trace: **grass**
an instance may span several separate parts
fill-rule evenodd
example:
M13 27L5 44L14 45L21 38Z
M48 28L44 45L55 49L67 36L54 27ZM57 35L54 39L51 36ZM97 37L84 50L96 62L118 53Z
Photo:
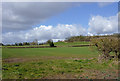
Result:
M96 59L83 59L77 60L69 59L67 60L63 59L65 60L61 60L57 59L59 60L51 60L37 61L31 62L17 63L3 64L3 79L29 79L33 78L31 79L50 78L54 78L58 79L59 78L63 79L67 78L71 79L70 78L82 79L80 78L87 79L97 79L95 78L100 79L109 78L109 80L111 76L111 78L115 78L117 77L117 73L115 72L118 72L114 69L118 69L116 64L116 66L115 66L111 64L113 62L111 61L110 61L106 63L99 63L99 65Z
M65 47L63 48L3 48L2 51L2 56L3 60L5 58L16 58L20 57L23 58L27 57L25 58L30 57L28 58L32 57L45 56L53 56L68 57L80 57L85 58L90 57L94 57L98 56L98 55L97 51L90 51L92 50L88 47Z
M86 45L90 44L90 42L86 42L82 41L84 42L58 42L54 43L56 47L57 46L66 46L79 45Z
M3 68L2 74L3 72L2 78L5 79L39 79L41 78L46 79L51 78L60 79L58 78L64 79L68 78L82 79L104 79L106 78L111 79L115 79L119 76L117 76L118 67L117 63L111 60L106 62L100 63L97 60L98 55L98 51L93 51L91 48L87 47L61 47L57 48L3 48L2 51L3 63L2 70ZM94 47L93 48L94 50Z

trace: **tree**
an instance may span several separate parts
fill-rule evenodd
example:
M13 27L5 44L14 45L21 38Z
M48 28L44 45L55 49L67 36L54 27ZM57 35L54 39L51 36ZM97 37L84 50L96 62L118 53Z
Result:
M36 38L34 41L29 44L31 45L38 45L38 40Z
M22 46L24 44L20 43L19 42L19 46Z
M0 43L0 46L4 46L4 44L2 43Z
M28 42L26 42L26 45L30 45L30 43Z
M31 45L27 42L23 42L23 45Z
M32 43L31 41L31 45L38 45L38 40L36 38Z
M18 43L15 43L15 46L18 46Z
M32 45L36 45L36 43L34 42L29 43Z
M55 47L53 41L52 40L48 40L47 42L50 46L51 47Z
M38 40L36 38L33 42L36 44L34 45L38 45Z
M3 42L2 45L3 46L4 46Z

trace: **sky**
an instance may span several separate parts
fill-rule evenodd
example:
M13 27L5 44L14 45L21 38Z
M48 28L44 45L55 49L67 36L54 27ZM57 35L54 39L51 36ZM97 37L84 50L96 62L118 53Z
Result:
M110 34L118 32L118 3L116 2L70 2L3 2L2 7L2 42L5 44L9 44L17 42L31 42L36 39L40 42L44 42L50 39L58 40L62 40L69 37L73 36L86 35L105 34Z

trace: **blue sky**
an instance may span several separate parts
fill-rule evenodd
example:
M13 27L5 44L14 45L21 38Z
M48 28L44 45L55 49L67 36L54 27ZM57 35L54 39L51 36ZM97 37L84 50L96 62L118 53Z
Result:
M94 3L96 2L92 3L93 2L89 3L80 3L80 5L72 7L63 12L51 17L47 20L39 24L42 25L51 25L56 26L58 24L79 24L83 26L84 27L88 27L88 23L91 17L92 16L99 15L105 17L107 17L115 15L118 13L118 4L117 2L113 3L110 3L110 2L107 4L103 6L99 6L99 3ZM79 3L75 3L73 4L77 4Z
M64 39L72 36L87 35L104 34L109 34L116 33L118 29L118 4L117 2L111 3L94 3L96 2L91 3L75 2L76 3L64 2L60 2L62 3L56 2L37 2L39 3L31 2L26 2L18 3L13 2L9 3L3 3L2 19L3 31L2 39L4 43L11 43L28 41L33 41L34 39L38 39L38 41L46 41L50 39Z

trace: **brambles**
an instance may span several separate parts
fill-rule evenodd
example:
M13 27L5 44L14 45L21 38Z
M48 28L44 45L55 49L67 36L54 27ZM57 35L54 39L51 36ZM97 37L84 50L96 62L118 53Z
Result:
M99 38L95 38L91 39L91 43L97 47L98 51L99 51L103 54L101 56L100 54L100 59L107 59L116 58L120 58L120 50L119 43L120 39L117 37L103 37ZM114 56L110 56L111 51L113 54L114 52Z

